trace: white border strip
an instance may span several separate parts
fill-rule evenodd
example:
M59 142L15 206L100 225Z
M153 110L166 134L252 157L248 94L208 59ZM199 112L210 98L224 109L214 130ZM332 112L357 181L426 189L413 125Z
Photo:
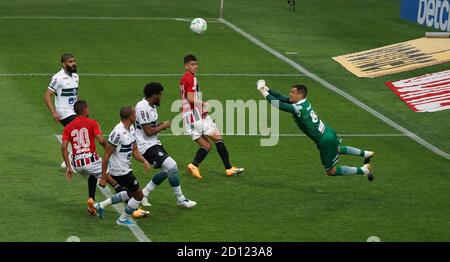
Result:
M299 64L290 59L263 43L259 40L241 29L233 24L224 19L220 18L219 17L218 21L224 24L241 35L246 38L253 43L258 46L270 53L281 60L287 63L293 67L306 76L314 80L332 91L342 96L351 102L368 112L392 127L409 137L418 143L422 145L435 153L449 160L450 160L450 153L445 152L433 145L423 139L414 133L403 127L362 102L344 91L331 84L325 80L314 74Z
M140 242L151 242L151 241L140 228L135 221L131 218L130 219L135 223L131 226L128 226L128 227ZM108 187L103 188L97 185L97 186L105 197L108 198L113 196L113 194ZM124 207L123 203L118 203L120 204L116 204L112 205L113 207L117 212L117 213L121 214L124 209ZM60 135L55 135L56 138L61 144L62 140L62 136Z
M79 76L98 77L178 77L184 75L180 73L119 73L115 74L105 73L80 73ZM301 77L305 75L299 74L276 74L260 73L262 74L254 73L207 73L205 74L197 74L200 76L207 76L230 77L262 77L260 76L269 77ZM47 73L0 73L0 77L24 77L47 76L52 76L55 74Z

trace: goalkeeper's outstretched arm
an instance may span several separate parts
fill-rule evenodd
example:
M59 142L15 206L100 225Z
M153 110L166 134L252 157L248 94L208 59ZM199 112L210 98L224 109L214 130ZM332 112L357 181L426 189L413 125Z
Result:
M293 105L289 103L289 98L269 89L270 88L266 86L265 80L261 79L256 82L257 90L275 107L276 107L281 110L286 112L295 113L296 111L295 107Z
M295 107L292 104L284 102L279 99L273 95L270 93L272 93L270 89L268 96L267 94L266 98L272 105L273 106L281 110L286 112L295 113L296 111ZM289 97L288 100L289 102Z
M289 97L282 95L279 93L271 89L268 90L268 91L270 95L271 95L280 101L286 103L290 103L289 101Z

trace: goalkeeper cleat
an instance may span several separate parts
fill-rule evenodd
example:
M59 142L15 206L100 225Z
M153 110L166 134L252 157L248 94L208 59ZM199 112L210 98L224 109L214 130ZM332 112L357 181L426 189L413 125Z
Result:
M135 210L132 215L133 218L142 218L147 216L151 213L150 212L140 208L136 210Z
M227 176L233 176L241 173L246 169L242 168L233 167L229 169L226 169L225 171Z
M100 206L100 202L99 204L98 202L94 204L94 208L95 208L100 219L104 219L104 208L101 208Z
M119 225L124 226L128 226L126 227L134 225L134 223L128 219L122 220L119 218L116 219L116 224Z
M146 207L150 207L152 205L148 202L148 198L147 197L143 197L142 202L141 200L141 205Z
M87 201L88 211L89 214L93 216L96 216L97 212L97 211L94 206L95 201L91 198L90 197Z
M364 164L366 164L370 163L372 157L374 156L375 152L371 151L364 151Z
M199 167L197 167L191 163L187 166L187 168L188 172L194 177L198 179L202 179L202 175L201 177L200 172L198 168Z
M364 174L368 179L369 181L373 181L374 179L374 174L372 168L370 164L365 164L361 169L363 170Z
M197 203L194 201L188 200L190 199L185 198L184 200L178 201L177 200L177 204L187 208L191 208L195 206Z

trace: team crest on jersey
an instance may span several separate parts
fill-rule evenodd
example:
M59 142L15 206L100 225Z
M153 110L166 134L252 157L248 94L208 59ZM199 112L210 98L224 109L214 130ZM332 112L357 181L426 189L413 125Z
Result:
M75 98L71 97L70 99L69 97L68 103L71 104L75 103Z

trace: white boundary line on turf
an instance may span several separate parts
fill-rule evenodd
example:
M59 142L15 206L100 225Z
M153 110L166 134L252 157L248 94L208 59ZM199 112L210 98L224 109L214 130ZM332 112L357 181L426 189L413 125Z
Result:
M82 76L93 77L176 77L184 75L179 73L119 73L115 74L107 73L79 73L78 75ZM198 74L198 76L208 76L231 77L255 77L259 76L270 77L301 77L305 75L300 74L282 74L272 73L274 74L266 73L259 74L257 73L207 73L205 74ZM55 74L49 73L0 73L0 77L24 77L47 76L52 76Z
M299 64L283 55L279 52L275 50L263 43L259 40L223 18L219 18L218 21L224 24L244 37L256 45L260 47L273 55L283 61L287 63L293 67L306 76L314 80L327 88L332 91L342 96L348 100L376 117L397 130L409 137L418 143L422 145L435 153L445 158L450 160L450 154L440 149L426 141L414 133L403 127L374 109L368 106L359 100L339 88L316 75L311 72Z
M151 242L151 241L140 228L135 221L131 218L130 218L135 223L131 226L128 226L128 227L140 242ZM113 194L108 187L103 188L97 185L97 186L105 197L108 198L113 196ZM113 207L117 212L117 213L121 214L124 209L124 207L123 203L118 203L120 204L116 204L112 205ZM62 136L60 135L55 135L56 138L61 144L62 140Z
M40 19L43 20L142 20L152 21L162 20L160 21L169 20L185 22L190 22L195 18L183 17L98 17L76 16L0 16L0 19L9 20L9 19L14 20ZM219 23L216 18L204 18L209 23Z

